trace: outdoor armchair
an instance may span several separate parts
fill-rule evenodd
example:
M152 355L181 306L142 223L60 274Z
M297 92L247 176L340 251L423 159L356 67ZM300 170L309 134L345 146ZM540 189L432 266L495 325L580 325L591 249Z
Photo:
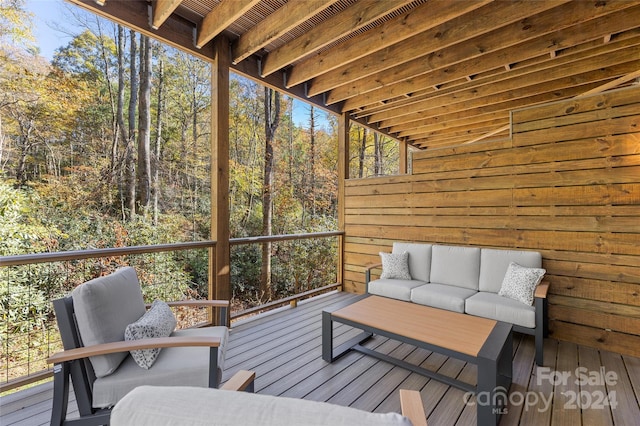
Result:
M167 303L156 301L147 311L135 269L126 266L109 275L97 278L80 285L68 296L53 302L64 350L49 357L48 362L54 364L54 392L51 424L108 424L112 407L125 395L139 385L217 387L220 383L228 334L226 323L227 301L185 301L185 305L220 307L222 326L175 330L175 319ZM66 419L71 379L81 418ZM175 306L181 302L170 302Z

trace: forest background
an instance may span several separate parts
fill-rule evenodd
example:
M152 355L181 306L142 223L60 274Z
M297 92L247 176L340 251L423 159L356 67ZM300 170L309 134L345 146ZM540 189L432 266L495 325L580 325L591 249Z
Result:
M50 60L42 56L33 35L34 17L24 0L0 0L0 256L210 240L210 195L210 74L210 64L122 27L70 6L65 14L78 32L63 34L69 41L58 47ZM231 238L337 230L337 118L309 106L306 120L294 119L294 100L234 74L230 83L230 222ZM233 295L243 307L335 282L337 251L335 239L298 240L295 244L263 244L234 246L231 259ZM3 336L45 321L49 312L51 287L60 285L60 274L66 277L104 274L128 261L120 259L106 266L103 259L88 265L67 264L55 275L56 265L31 265L27 270L4 268L0 278L0 302L3 314ZM358 126L350 127L350 178L396 174L398 169L398 143ZM154 258L154 280L165 283L163 295L198 297L206 296L207 252L185 259L173 253ZM263 259L269 259L270 270L265 269Z

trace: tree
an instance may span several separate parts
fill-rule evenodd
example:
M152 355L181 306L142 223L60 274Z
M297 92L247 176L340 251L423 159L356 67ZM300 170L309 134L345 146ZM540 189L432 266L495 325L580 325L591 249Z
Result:
M135 158L135 153L134 149L136 136L136 115L137 99L139 87L139 77L136 64L137 54L136 33L130 29L130 49L129 53L130 61L130 95L128 109L128 135L125 141L124 174L125 189L123 199L125 217L131 219L135 212L135 199L136 181Z
M273 193L274 153L274 136L279 125L281 116L280 99L279 92L269 88L265 87L264 92L265 134L265 151L262 200L263 215L262 230L262 235L267 236L272 234L273 216ZM261 297L266 300L271 299L271 243L264 243L262 249L261 290Z
M140 35L140 91L138 113L139 111L138 130L137 173L137 182L136 195L137 199L136 208L138 214L145 213L150 206L151 196L151 147L150 145L151 131L151 44L148 36Z

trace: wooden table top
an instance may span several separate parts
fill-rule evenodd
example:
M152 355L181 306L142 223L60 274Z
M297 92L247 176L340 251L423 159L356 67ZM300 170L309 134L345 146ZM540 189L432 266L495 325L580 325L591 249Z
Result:
M372 295L336 311L332 312L332 316L427 343L476 357L493 329L497 321L465 314L430 307L409 302Z

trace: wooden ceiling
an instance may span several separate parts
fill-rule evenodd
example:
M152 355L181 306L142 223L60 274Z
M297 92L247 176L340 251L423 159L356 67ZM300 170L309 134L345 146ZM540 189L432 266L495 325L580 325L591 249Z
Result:
M574 97L622 77L623 84L638 84L640 65L640 1L622 0L542 0L502 1L480 0L229 0L68 0L96 13L204 58L212 58L214 38L225 37L230 44L234 71L336 113L347 112L355 120L421 149L449 147L493 137L509 136L509 111L531 105Z

